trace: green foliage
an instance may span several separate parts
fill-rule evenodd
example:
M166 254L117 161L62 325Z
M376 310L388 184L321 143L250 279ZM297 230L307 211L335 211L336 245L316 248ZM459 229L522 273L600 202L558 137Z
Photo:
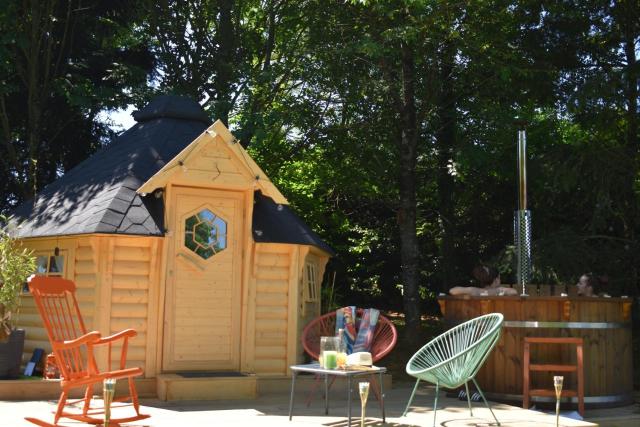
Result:
M0 339L9 335L14 324L15 324L20 302L20 295L23 286L27 279L35 270L35 258L32 253L11 237L6 229L3 226L0 230ZM0 224L6 223L6 219L0 216Z
M7 2L0 12L0 172L3 178L0 182L0 212L5 212L33 195L38 190L74 166L101 147L113 134L108 125L99 119L100 111L122 107L146 92L147 77L153 66L154 59L149 53L143 36L137 31L136 22L139 16L129 2L78 1L43 0L28 2Z

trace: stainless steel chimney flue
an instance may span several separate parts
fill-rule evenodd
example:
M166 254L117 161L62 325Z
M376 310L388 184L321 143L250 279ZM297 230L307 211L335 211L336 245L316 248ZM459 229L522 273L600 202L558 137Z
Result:
M517 266L516 278L517 282L522 288L522 295L526 297L526 285L530 282L532 266L531 259L531 213L527 208L526 167L526 134L525 130L518 130L518 154L517 158L518 174L518 209L515 213L514 218L514 241L516 250Z

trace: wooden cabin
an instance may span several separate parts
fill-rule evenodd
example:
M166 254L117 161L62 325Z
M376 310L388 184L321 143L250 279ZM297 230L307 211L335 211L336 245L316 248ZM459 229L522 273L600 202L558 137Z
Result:
M304 358L299 338L303 327L312 318L320 314L320 287L324 270L332 251L289 207L287 201L220 120L212 124L198 103L183 97L161 96L133 115L137 123L104 148L43 189L34 200L25 203L15 211L14 234L37 254L38 274L63 276L74 281L88 329L101 331L105 335L126 328L135 328L139 334L129 345L129 365L143 366L146 380L155 384L158 397L166 399L232 397L252 396L261 378L287 377L288 366ZM19 326L26 328L25 359L37 347L50 351L47 338L32 300L25 292ZM218 380L216 387L206 383L207 377ZM107 354L99 353L99 361L106 362Z

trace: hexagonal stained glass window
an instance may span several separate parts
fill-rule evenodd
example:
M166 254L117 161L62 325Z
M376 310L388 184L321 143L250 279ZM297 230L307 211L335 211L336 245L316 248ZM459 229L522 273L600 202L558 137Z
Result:
M208 259L217 253L223 250L227 247L227 225L226 221L216 215L208 209L204 209L196 214L189 217L185 220L185 246L204 259Z

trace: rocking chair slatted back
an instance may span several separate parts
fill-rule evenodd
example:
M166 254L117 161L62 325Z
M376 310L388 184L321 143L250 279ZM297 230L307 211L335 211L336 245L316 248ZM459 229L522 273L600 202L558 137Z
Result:
M30 283L30 289L34 297L36 305L39 310L53 350L57 359L62 378L69 380L85 377L90 373L96 372L94 360L91 347L83 346L73 346L65 345L65 342L73 341L87 334L86 330L75 295L76 287L72 281L57 277L50 277L43 280L35 276ZM100 336L96 335L96 339Z
M311 321L304 329L302 335L302 342L305 352L314 359L318 359L320 351L320 336L335 336L336 313L334 311L323 315ZM374 363L386 356L395 346L397 342L397 332L395 327L389 319L381 314L378 319L371 346L370 352ZM363 309L358 309L356 315L356 330L359 330L359 321L364 311Z

